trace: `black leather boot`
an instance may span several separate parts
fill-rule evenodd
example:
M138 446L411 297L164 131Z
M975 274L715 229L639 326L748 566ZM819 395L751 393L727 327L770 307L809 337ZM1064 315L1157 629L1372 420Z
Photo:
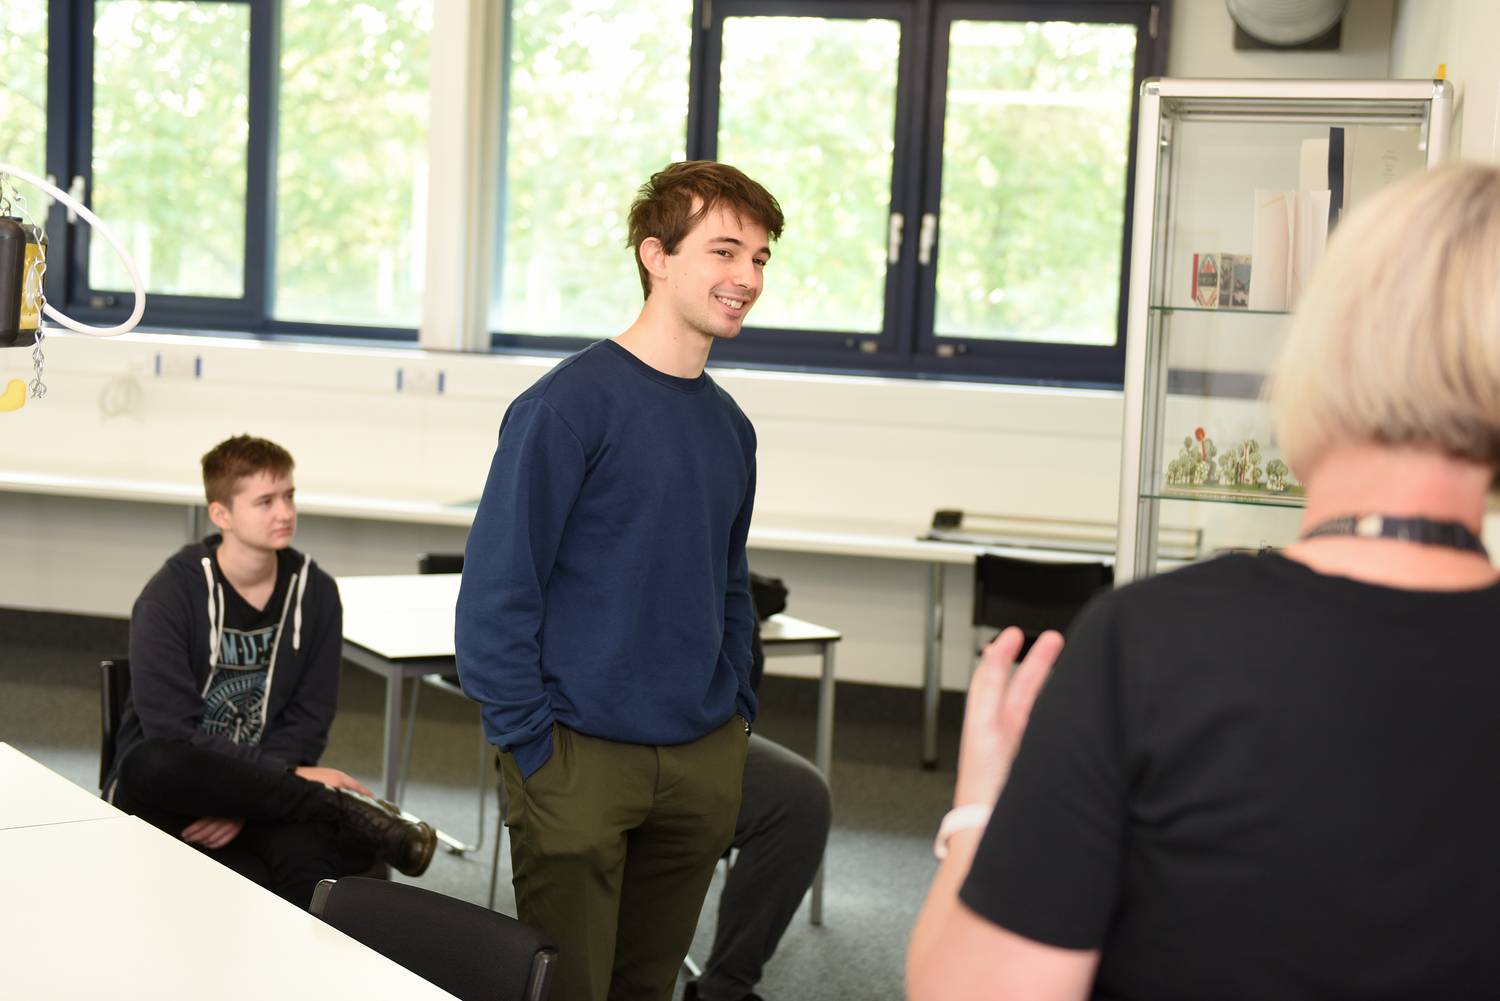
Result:
M337 807L339 827L350 836L374 849L384 861L407 876L419 876L427 869L434 854L437 841L435 830L426 822L404 819L396 807L382 800L373 800L347 790L333 790Z

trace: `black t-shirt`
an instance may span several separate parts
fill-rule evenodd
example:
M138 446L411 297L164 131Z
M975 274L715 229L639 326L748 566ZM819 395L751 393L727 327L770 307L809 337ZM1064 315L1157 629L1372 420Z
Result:
M1103 948L1094 997L1154 1001L1177 999L1500 998L1500 586L1456 593L1406 591L1323 575L1279 555L1228 556L1141 582L1097 599L1082 613L1038 702L1007 784L960 894L965 904L989 920L1033 940L1070 948Z
M283 553L278 553L277 577L273 590L263 609L257 609L244 599L223 576L215 553L212 562L216 583L223 588L222 632L219 637L217 663L204 690L204 711L199 727L206 732L223 734L239 744L257 744L264 734L266 697L272 661L277 649L292 568Z

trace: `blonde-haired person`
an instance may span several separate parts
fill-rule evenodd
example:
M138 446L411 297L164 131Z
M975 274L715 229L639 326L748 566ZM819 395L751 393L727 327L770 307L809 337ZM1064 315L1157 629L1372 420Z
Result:
M1494 651L1500 584L1478 536L1500 451L1500 169L1462 165L1419 176L1375 196L1341 226L1291 328L1271 392L1279 436L1308 492L1301 538L1281 553L1227 556L1127 586L1092 603L1063 642L1049 635L1012 674L1019 634L1008 630L986 652L971 687L952 818L945 824L943 860L909 946L908 985L912 999L1426 998L1500 996L1500 952L1493 948L1500 873L1492 858L1500 837L1500 668Z

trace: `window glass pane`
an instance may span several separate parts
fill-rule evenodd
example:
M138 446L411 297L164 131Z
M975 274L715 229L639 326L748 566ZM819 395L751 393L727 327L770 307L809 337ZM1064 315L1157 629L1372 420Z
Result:
M47 6L32 0L0 0L0 82L0 162L7 162L39 176L45 176L46 99L47 85ZM11 181L27 201L27 215L33 223L45 222L42 195L31 186Z
M92 207L121 238L131 252L150 292L234 298L242 298L248 120L249 5L161 0L95 0ZM103 240L90 240L89 283L93 288L129 288L129 280L113 251Z
M427 205L428 73L433 0L284 0L282 11L277 160L273 314L279 319L378 326L417 326L420 321Z
M655 171L685 156L691 34L691 0L516 0L511 10L500 233L497 250L498 296L491 309L492 327L504 333L609 336L625 328L640 309L642 293L633 258L625 246L628 208L636 190Z
M887 245L900 27L895 21L785 17L733 17L724 20L718 126L718 160L735 165L766 186L782 205L789 221L783 242L775 247L768 275L768 293L752 318L755 326L878 333L883 327Z
M1106 345L1116 341L1135 36L1131 25L954 21L951 32L944 139L935 330L938 335Z

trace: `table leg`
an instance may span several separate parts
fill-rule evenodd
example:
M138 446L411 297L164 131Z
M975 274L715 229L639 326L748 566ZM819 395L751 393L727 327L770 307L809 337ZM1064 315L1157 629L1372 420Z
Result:
M823 643L823 663L820 681L815 756L815 764L831 784L831 763L834 717L835 681L835 643ZM824 865L820 864L813 883L811 905L811 924L821 926L823 922Z
M382 754L381 794L388 802L398 802L400 735L404 681L401 671L393 668L386 676L384 735Z
M944 564L933 562L930 566L928 597L929 601L926 634L926 651L924 665L924 705L922 766L927 769L936 769L938 762L938 713L940 697L942 646L944 627Z

